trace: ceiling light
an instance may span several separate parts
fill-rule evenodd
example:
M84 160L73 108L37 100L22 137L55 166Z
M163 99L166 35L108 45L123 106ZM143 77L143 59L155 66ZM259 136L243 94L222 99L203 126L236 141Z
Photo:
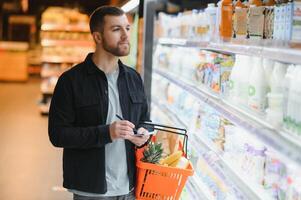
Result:
M139 0L129 0L126 4L121 7L121 8L124 12L128 12L135 8L139 5Z

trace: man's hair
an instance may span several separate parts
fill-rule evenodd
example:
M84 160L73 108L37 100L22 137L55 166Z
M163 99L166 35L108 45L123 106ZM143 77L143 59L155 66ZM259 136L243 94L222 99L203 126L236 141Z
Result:
M121 9L117 7L111 6L101 6L94 10L90 17L90 21L89 24L91 33L96 32L101 32L103 31L104 23L104 17L108 15L115 16L120 16L126 13Z

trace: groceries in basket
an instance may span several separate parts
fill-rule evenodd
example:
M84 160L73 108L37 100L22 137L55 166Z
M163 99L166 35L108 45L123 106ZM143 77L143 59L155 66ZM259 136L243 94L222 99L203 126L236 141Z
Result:
M162 155L163 152L162 143L156 142L150 142L148 145L147 149L145 149L143 153L143 157L141 160L141 161L149 163L156 164L173 167L182 168L184 169L188 167L189 163L189 160L184 157L182 151L178 150L167 156L163 158Z

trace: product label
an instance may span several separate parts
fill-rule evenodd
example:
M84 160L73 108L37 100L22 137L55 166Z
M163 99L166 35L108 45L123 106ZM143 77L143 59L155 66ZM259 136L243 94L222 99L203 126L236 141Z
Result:
M285 26L286 38L288 40L290 40L292 36L292 31L293 15L293 3L288 3L286 7L286 15L285 24L286 28Z
M265 17L264 20L264 37L267 39L271 39L273 35L273 26L274 20L273 22L274 16L274 11L273 7L268 7L270 8L266 8L264 12Z
M256 90L254 86L249 86L248 91L249 96L254 96L256 92Z
M247 9L243 8L237 8L235 9L234 22L234 30L236 35L241 35L246 36L247 32Z
M294 8L293 23L292 40L295 41L301 42L301 2L294 2Z
M263 111L265 107L266 103L266 99L265 95L267 90L267 88L263 87L257 87L257 91L256 88L256 87L252 85L249 85L248 89L249 99L248 103L250 107L254 109L255 110L259 111Z
M248 27L248 31L251 38L253 36L258 37L263 37L264 21L264 17L263 10L264 12L264 7L253 7L255 8L250 8L249 10Z

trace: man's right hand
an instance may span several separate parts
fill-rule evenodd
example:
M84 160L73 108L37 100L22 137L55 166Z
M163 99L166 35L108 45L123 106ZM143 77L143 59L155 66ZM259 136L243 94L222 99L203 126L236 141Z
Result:
M120 121L116 121L111 124L110 125L110 135L112 140L114 140L120 138L125 139L130 135L134 135L133 129L135 126L134 124L126 120L122 120Z

